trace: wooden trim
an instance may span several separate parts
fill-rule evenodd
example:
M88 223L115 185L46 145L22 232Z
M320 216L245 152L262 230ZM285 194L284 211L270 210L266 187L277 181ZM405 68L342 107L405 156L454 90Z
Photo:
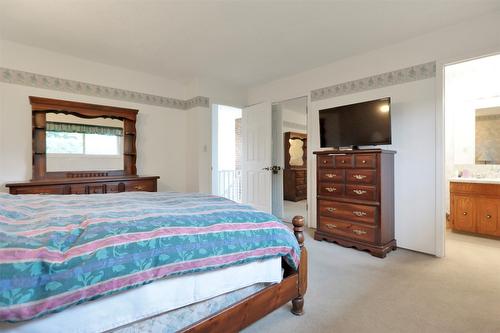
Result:
M32 175L33 180L50 179L56 179L69 177L68 174L89 174L92 178L102 172L103 177L110 176L133 176L137 175L137 171L136 164L137 160L136 137L136 119L138 110L118 107L85 103L70 101L29 96L30 103L32 107ZM101 117L122 120L124 124L123 170L104 170L99 172L83 171L53 172L47 172L46 151L46 113L63 113L85 118L96 118Z
M93 177L71 178L51 179L47 179L25 182L12 183L8 183L5 185L7 188L16 187L33 187L47 185L59 185L72 184L93 183L108 182L125 181L148 180L157 180L161 177L157 176L112 176L108 177Z
M270 286L213 315L206 318L180 331L182 332L191 333L229 333L238 332L290 301L292 301L292 313L296 315L303 315L304 296L307 289L307 251L304 245L304 237L303 233L304 221L303 217L297 216L293 218L294 232L301 248L301 259L298 271L289 273L291 268L285 264L285 277L282 282Z
M328 150L314 151L313 154L318 155L330 155L349 154L358 154L375 153L392 154L396 154L396 151L379 149L373 148L375 149L364 149L340 150Z
M134 109L125 108L94 104L47 98L29 96L30 103L33 111L52 112L57 112L75 114L86 117L106 117L120 119L127 119L135 121L138 110Z

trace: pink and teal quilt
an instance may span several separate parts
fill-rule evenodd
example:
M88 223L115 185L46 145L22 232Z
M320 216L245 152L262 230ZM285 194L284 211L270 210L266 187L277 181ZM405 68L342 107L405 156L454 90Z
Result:
M274 216L220 197L202 194L131 192L105 195L18 195L0 194L0 321L16 322L31 319L62 310L67 307L149 283L165 277L206 271L268 258L280 256L295 270L299 265L300 248L291 230Z

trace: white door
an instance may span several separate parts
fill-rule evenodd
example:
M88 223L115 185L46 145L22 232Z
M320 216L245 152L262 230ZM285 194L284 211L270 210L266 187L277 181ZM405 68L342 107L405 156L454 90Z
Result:
M242 202L251 205L257 209L266 212L271 213L272 209L272 172L270 169L272 165L272 112L270 103L263 103L247 107L242 110L242 124L241 128L242 138L242 157L241 161L242 177Z

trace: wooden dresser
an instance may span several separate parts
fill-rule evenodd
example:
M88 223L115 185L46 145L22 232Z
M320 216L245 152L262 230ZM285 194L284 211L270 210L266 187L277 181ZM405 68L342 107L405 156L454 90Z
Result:
M314 152L317 156L317 229L314 239L335 242L343 246L356 248L360 250L367 250L374 256L382 258L389 252L396 249L396 242L394 235L394 151L372 149L368 150L336 151L338 150Z
M458 182L451 181L450 186L450 198L451 226L454 231L464 232L496 237L500 237L500 224L499 220L500 210L500 184L488 184L468 182Z
M294 201L295 202L307 199L307 169L303 168L301 169L296 168L296 169L283 169L284 193L284 200Z
M121 176L119 177L100 177L52 179L42 180L37 180L19 183L10 183L6 184L11 194L98 194L113 193L135 191L143 191L156 192L158 176Z
M136 141L136 122L138 110L104 105L100 105L30 96L29 98L32 109L32 181L10 183L6 184L11 194L82 194L113 193L133 191L143 191L156 192L158 176L138 176L136 165L137 156ZM87 119L101 118L118 120L124 124L119 128L123 144L122 150L123 164L123 170L101 170L97 171L83 170L50 171L47 167L47 137L48 127L47 114L55 114ZM65 125L78 125L78 131L82 125L73 119ZM74 165L77 169L79 164Z

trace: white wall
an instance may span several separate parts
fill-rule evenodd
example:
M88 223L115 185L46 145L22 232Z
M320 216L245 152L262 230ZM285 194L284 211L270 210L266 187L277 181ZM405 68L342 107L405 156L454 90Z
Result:
M303 112L299 112L287 109L285 104L282 110L283 133L290 131L295 132L306 133L307 129L307 121L306 104L304 104L304 108ZM306 101L303 102L306 103Z
M312 151L319 150L319 123L318 110L343 105L390 96L391 100L392 146L381 146L381 148L398 151L395 157L395 203L396 237L399 246L410 248L417 251L428 252L432 253L434 249L434 238L435 188L436 184L435 175L435 79L428 79L410 83L323 100L312 104L309 114L309 121L311 125L308 137L308 148ZM315 210L315 203L310 203L311 210ZM314 168L316 160L312 157ZM315 177L308 178L314 181Z
M159 190L170 190L185 191L188 187L188 139L190 132L188 128L188 111L160 107L43 89L13 84L0 83L0 190L5 191L4 182L27 180L31 178L31 109L28 99L29 95L139 109L137 123L138 173L145 175L160 175ZM40 49L17 44L6 41L0 41L0 66L15 69L119 88L177 98L185 99L185 85L146 74L92 62Z
M432 254L443 255L442 239L444 229L441 214L443 202L442 186L444 171L442 164L443 144L441 97L442 67L444 63L500 51L500 40L497 35L500 30L500 11L488 15L394 45L332 63L328 65L253 87L249 91L249 104L265 101L280 101L310 94L311 90L390 71L432 61L438 61L438 71L436 79L429 79L341 97L309 103L308 130L308 143L309 147L308 166L310 182L308 186L309 224L314 227L316 219L315 185L315 159L311 152L318 148L319 139L317 110L324 107L330 107L378 97L389 96L393 97L393 148L399 151L396 157L396 237L399 246Z

